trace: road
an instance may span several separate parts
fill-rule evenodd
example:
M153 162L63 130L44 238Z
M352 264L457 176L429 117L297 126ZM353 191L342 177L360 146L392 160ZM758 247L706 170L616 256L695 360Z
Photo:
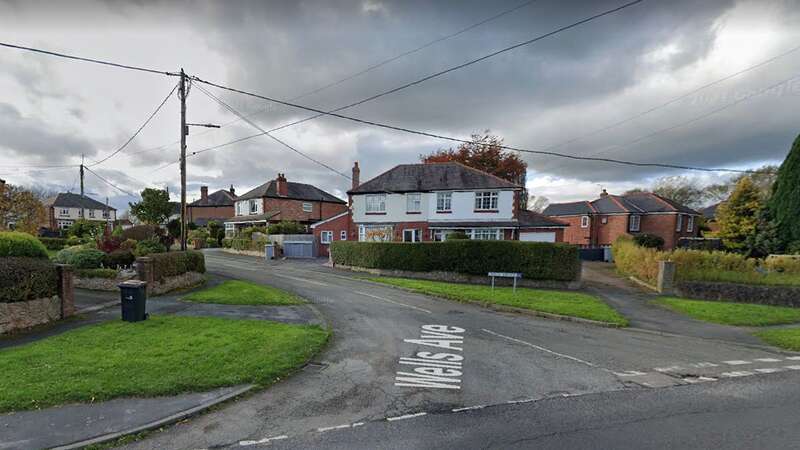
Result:
M566 446L606 448L619 446L622 432L630 447L660 446L704 447L728 428L739 433L756 433L769 426L796 431L777 417L791 407L792 387L800 378L800 357L768 349L720 341L634 330L619 330L489 311L476 306L440 300L372 283L321 266L318 262L283 262L268 264L255 258L212 251L205 253L209 272L276 286L306 297L329 321L335 335L329 347L305 370L269 389L131 444L131 449L231 447L340 448L524 447L529 446L558 446L561 438ZM690 435L653 433L667 419L697 435L697 419L706 415L712 424L695 441ZM422 388L418 379L410 383L406 374L421 366L433 366L431 374L457 375ZM426 364L418 352L447 353L464 359L447 364ZM777 401L767 409L766 391Z

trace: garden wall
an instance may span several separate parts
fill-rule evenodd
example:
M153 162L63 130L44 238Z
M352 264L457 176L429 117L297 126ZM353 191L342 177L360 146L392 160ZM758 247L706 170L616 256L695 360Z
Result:
M204 256L201 252L191 251L180 251L176 252L158 253L138 258L135 263L138 279L147 282L147 294L152 295L157 295L169 292L173 290L192 287L204 282L205 265Z
M737 302L781 306L800 307L800 287L730 283L693 281L677 282L676 293L683 297L704 300Z
M3 287L0 291L0 334L28 328L69 317L75 314L73 280L71 267L53 264L46 260L20 257L0 258L0 269Z

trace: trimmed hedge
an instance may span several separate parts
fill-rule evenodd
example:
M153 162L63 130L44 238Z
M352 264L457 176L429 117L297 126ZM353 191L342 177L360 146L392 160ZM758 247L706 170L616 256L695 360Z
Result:
M160 281L167 277L177 276L189 272L206 273L204 256L201 252L191 251L178 251L176 252L160 253L148 255L153 261L154 279Z
M137 225L124 230L123 229L121 236L122 240L132 239L138 241L142 241L163 235L163 233L158 226L152 225Z
M77 269L75 275L80 278L95 278L114 279L118 276L118 271L113 269L103 268L99 268L95 269Z
M258 239L254 240L250 239L230 238L232 239L223 239L223 247L237 250L242 251L263 251L265 245L269 242L265 239Z
M58 294L58 276L56 266L47 259L24 257L5 257L0 259L0 299L0 303L22 302L42 298L47 298Z
M106 254L99 250L90 248L84 248L80 246L75 247L69 247L59 251L55 257L55 261L62 264L68 264L73 266L77 269L93 269L100 268L106 258Z
M63 238L43 237L38 237L39 241L43 243L47 250L59 250L63 249L66 245L67 239Z
M0 257L21 257L44 258L48 258L47 250L43 243L33 236L29 234L20 232L0 232Z
M525 279L568 281L577 280L580 275L580 264L577 246L559 243L544 243L509 241L452 240L443 242L409 243L334 241L331 245L331 257L335 264L380 269L414 271L419 272L442 271L485 276L491 271L522 272Z
M114 269L118 269L122 267L131 267L135 260L134 253L129 250L121 250L116 250L107 254L105 258L103 263L106 267Z

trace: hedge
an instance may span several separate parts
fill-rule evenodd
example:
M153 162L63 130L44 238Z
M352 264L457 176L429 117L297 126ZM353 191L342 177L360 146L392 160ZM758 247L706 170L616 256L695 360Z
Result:
M103 268L99 268L95 269L77 269L74 275L80 278L95 278L114 279L118 276L118 271L113 269Z
M137 225L124 230L123 230L121 236L122 240L131 239L138 241L143 241L163 234L162 230L158 226L152 225Z
M39 241L43 243L47 250L60 250L64 248L67 243L67 239L63 238L43 237L38 237Z
M490 271L521 272L525 279L569 281L578 279L580 275L580 264L577 247L568 244L509 241L452 240L443 242L409 243L334 241L331 245L331 257L335 264L380 269L414 271L419 272L442 271L485 276Z
M58 263L71 265L78 269L93 269L100 268L106 260L106 254L99 250L78 246L76 247L68 247L58 252L54 259Z
M52 264L48 259L24 257L6 257L0 259L0 299L0 303L20 302L42 298L47 298L58 294L58 277L56 265Z
M0 232L0 257L21 257L44 258L48 258L47 250L43 243L33 236L29 234L20 232Z
M230 238L232 239L223 239L223 247L237 250L242 251L263 251L265 245L269 242L264 239L258 239L254 240L250 239Z
M167 277L177 276L189 272L194 272L205 273L205 265L204 256L201 252L191 251L178 251L174 252L152 254L147 256L153 260L154 279L160 281Z

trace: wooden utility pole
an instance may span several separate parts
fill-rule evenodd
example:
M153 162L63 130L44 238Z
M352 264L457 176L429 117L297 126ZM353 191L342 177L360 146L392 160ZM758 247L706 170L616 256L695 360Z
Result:
M84 205L85 201L84 190L84 156L82 153L82 158L80 168L80 192L81 200L80 219L85 218L85 212Z
M181 150L180 163L181 185L181 208L180 212L181 228L181 240L180 247L183 252L187 249L187 233L186 210L186 137L188 130L186 123L186 74L181 67L180 75L179 92L179 96L181 103L181 124L180 132Z

